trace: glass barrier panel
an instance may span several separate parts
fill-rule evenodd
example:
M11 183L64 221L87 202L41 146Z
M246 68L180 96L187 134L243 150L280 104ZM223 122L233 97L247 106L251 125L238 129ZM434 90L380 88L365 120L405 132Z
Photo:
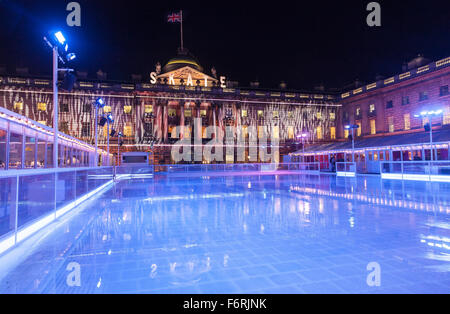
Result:
M19 195L18 218L18 228L48 213L54 212L55 208L55 174L32 175L19 177ZM61 191L61 187L57 186L57 192Z
M16 213L16 199L17 177L12 177L10 178L0 178L0 237L10 232L14 231L15 227Z
M6 167L6 147L7 135L7 131L3 129L0 129L0 169L5 169Z
M33 137L26 136L25 139L26 140L25 145L25 168L34 168L35 166L35 157L36 143L36 139Z
M88 187L88 170L84 170L80 171L77 171L76 174L76 197L80 197L89 192Z
M76 171L71 171L69 172L63 172L57 173L56 192L56 203L57 209L75 200L76 198Z
M17 169L22 168L22 135L17 134L11 132L10 136L9 155L9 168L12 169Z

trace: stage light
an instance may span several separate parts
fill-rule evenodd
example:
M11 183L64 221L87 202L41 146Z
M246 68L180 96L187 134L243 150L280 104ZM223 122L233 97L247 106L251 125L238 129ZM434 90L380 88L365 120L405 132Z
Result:
M67 61L71 61L75 59L76 58L76 54L74 53L70 53L66 55L66 59Z
M123 136L122 132L118 132L118 137L122 137Z
M99 122L99 124L98 122L99 126L103 127L107 122L107 119L104 117L102 117Z
M68 45L67 42L64 48L65 52L68 52Z
M55 37L61 45L64 45L66 40L61 31L59 31L54 34Z
M105 106L105 102L103 98L97 98L95 103L97 107L102 108Z
M115 121L114 120L112 114L111 113L106 116L107 120L111 123Z

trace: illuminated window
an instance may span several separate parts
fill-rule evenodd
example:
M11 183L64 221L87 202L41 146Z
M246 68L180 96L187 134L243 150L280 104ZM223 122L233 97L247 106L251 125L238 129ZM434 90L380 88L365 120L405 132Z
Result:
M130 114L132 110L132 107L129 105L125 105L124 108L124 113L126 114Z
M175 117L176 115L176 109L172 108L169 108L169 109L168 113L169 117Z
M264 136L264 127L262 126L258 126L258 138L263 138Z
M176 138L176 134L172 134L174 133L174 129L176 129L172 126L170 126L169 125L168 130L169 137L174 138Z
M388 125L389 131L390 133L394 132L394 119L391 115L389 118L388 116Z
M43 125L46 125L46 121L40 120L42 121L36 121L39 123Z
M273 138L275 139L279 139L279 126L273 126Z
M450 108L449 106L445 112L444 111L443 120L443 124L446 125L450 124Z
M330 112L330 120L333 120L331 121L335 120L336 116L335 112Z
M404 129L406 130L410 130L410 114L404 114Z
M127 123L124 127L124 136L127 137L131 137L132 135L132 127L131 123Z
M185 109L184 112L184 116L187 117L191 117L192 115L192 110L190 109Z
M205 139L207 138L207 130L206 132L207 128L206 126L202 126L202 138Z
M279 111L273 111L273 118L279 118Z
M111 113L111 106L104 106L103 108L103 112L106 113Z
M40 102L38 102L37 105L37 109L40 111L46 111L47 107L46 108L46 103Z
M201 117L206 117L207 113L207 110L205 109L201 109L200 112Z
M293 118L294 115L292 111L289 111L287 114L288 118Z
M361 136L362 132L362 126L361 122L359 122L355 123L359 126L358 127L356 131L356 134L358 137Z
M317 119L321 119L322 116L321 112L317 112L316 115Z
M191 138L191 128L189 126L185 126L184 129L184 138Z
M356 116L360 116L361 114L361 109L362 108L358 107L356 109Z
M258 110L257 113L258 118L262 118L264 115L263 110Z
M344 137L346 140L349 136L349 131L350 130L346 129L344 131Z
M153 105L145 105L144 108L144 113L152 113L153 111ZM170 109L169 110L170 112Z
M241 112L241 117L243 117L243 118L248 116L248 111L246 109L242 109Z
M370 119L370 134L374 135L375 133L376 135L376 122L373 118L371 121Z
M336 128L334 127L330 127L330 138L332 139L336 139Z
M320 139L318 140L322 139L322 130L321 126L318 126L316 129L316 133L317 139Z
M247 125L243 125L242 128L242 136L243 138L247 138L248 136L248 127Z
M294 127L292 126L288 126L288 139L294 139Z
M374 104L370 104L369 107L369 113L371 113L375 112L375 105Z
M14 110L23 110L23 102L14 102Z

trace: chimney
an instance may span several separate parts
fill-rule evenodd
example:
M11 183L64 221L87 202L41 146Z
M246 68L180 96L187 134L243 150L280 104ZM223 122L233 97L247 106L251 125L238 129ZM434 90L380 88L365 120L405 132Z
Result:
M16 74L23 76L28 76L29 74L29 69L26 67L17 67L16 70Z
M100 68L96 73L97 75L97 79L102 80L106 80L107 78L107 73L102 71Z
M87 79L88 73L87 71L76 71L76 76L79 78L83 79Z

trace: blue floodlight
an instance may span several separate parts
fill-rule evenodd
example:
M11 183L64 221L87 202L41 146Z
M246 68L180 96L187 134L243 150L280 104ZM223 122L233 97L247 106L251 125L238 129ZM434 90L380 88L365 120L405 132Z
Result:
M110 113L106 116L107 120L111 123L115 121L114 120L113 117L111 113Z
M66 55L66 57L67 61L71 61L75 59L76 58L76 54L74 53L70 53Z
M433 111L423 111L419 113L421 114L416 114L413 116L417 118L422 117L427 117L435 115L439 115L443 113L443 110L441 109Z
M54 35L58 41L61 45L64 45L66 40L61 31L59 31L54 34Z
M95 102L97 106L101 108L105 106L105 100L104 102L103 98L97 98L96 102Z

